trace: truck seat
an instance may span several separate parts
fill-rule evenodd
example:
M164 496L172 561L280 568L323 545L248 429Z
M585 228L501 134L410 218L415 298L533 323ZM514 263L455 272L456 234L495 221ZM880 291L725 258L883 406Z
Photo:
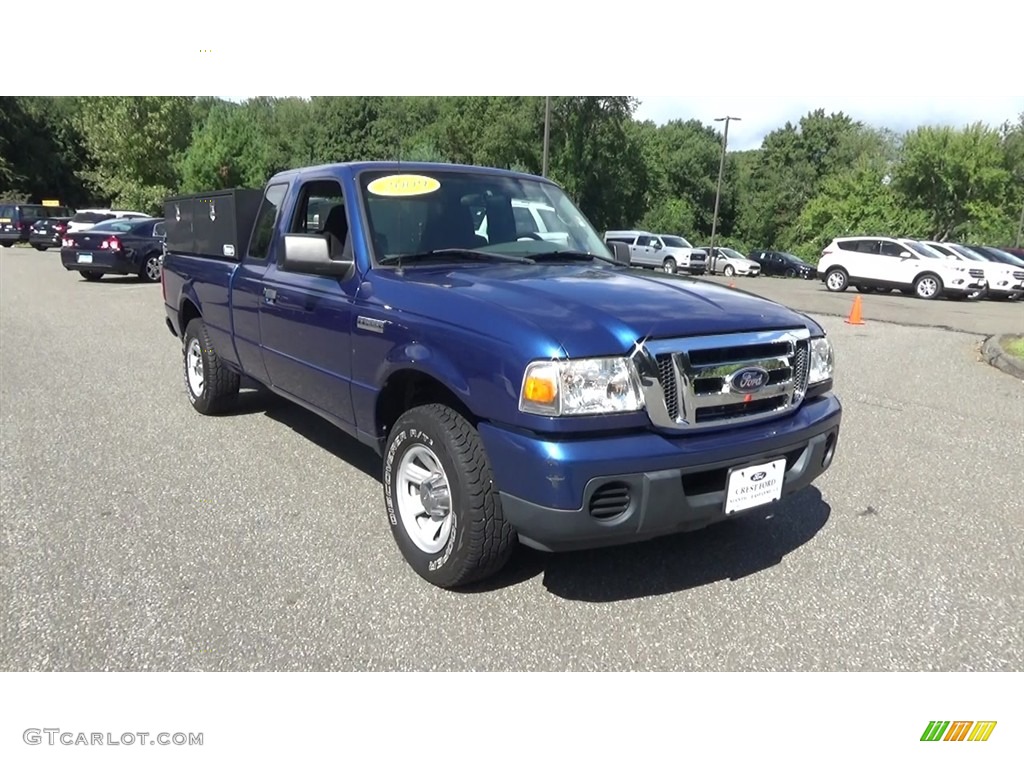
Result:
M344 205L339 204L332 207L329 212L320 231L328 236L330 254L332 258L337 258L343 254L348 245L349 232Z
M477 248L488 244L487 238L476 235L471 211L461 203L453 201L444 206L439 215L429 218L424 228L422 243L423 250L432 250L448 248Z

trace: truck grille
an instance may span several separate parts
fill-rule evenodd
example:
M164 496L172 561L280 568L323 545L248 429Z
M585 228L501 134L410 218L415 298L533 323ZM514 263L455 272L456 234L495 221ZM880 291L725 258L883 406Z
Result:
M969 272L970 276L974 278L984 278L984 271L981 269L970 269Z
M1015 279L1018 280L1024 280L1024 271L1014 271L1013 274Z
M782 331L735 334L718 336L649 341L639 346L633 357L644 393L648 413L655 426L669 430L689 430L736 425L766 419L792 411L802 402L807 387L809 350L809 332L804 328Z

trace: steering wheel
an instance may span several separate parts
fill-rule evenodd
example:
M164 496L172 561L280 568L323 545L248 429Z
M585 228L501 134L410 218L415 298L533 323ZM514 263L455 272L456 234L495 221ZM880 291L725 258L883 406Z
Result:
M541 241L545 240L538 233L532 232L530 233L526 233L518 236L517 241L529 240L530 239Z

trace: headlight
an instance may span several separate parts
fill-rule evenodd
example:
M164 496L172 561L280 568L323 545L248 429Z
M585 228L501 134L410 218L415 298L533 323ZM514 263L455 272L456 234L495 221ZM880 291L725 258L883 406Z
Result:
M520 398L520 411L546 416L587 415L632 412L642 409L642 399L636 374L630 362L624 358L597 358L593 359L537 361L528 365L524 375Z
M825 337L810 339L810 357L808 385L814 385L829 380L833 377L834 365L834 352L830 341Z

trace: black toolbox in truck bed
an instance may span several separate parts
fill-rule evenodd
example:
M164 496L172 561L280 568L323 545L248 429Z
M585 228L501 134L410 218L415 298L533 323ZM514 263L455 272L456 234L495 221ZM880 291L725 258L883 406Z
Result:
M263 196L262 189L233 188L168 198L164 204L167 251L240 261L245 252Z

